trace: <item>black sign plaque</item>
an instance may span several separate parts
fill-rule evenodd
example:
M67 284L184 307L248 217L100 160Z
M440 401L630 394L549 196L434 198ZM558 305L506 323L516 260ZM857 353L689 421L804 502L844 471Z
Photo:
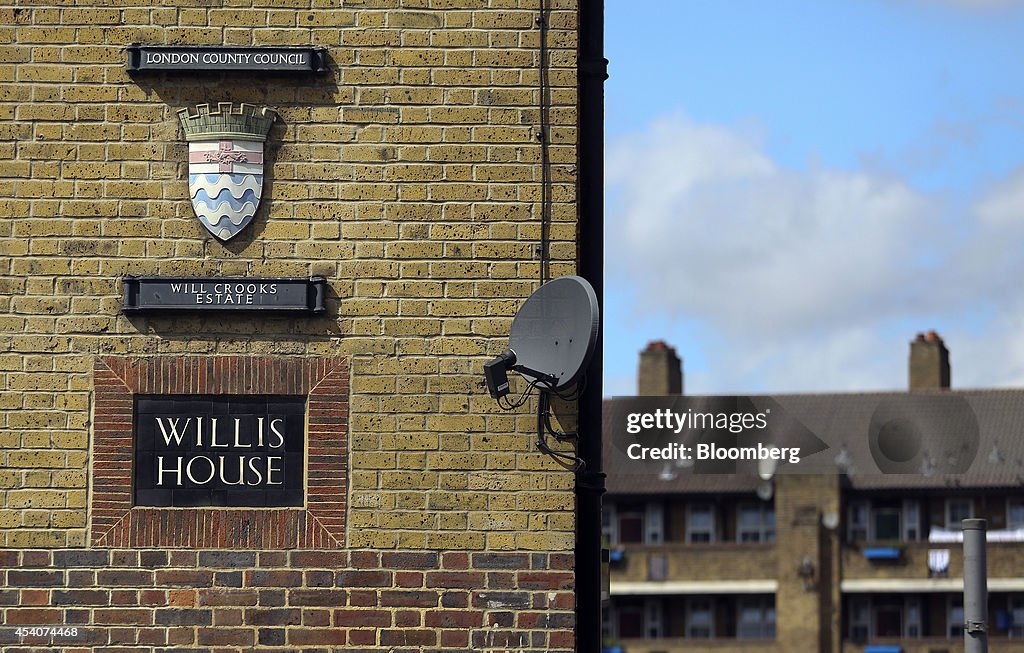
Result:
M317 315L325 312L326 279L322 277L301 278L187 277L125 277L122 311L127 313L173 311L248 311L304 313Z
M300 396L172 395L137 395L134 400L134 499L137 506L197 507L202 506L235 506L268 507L302 506L304 502L304 458L305 398Z
M261 72L320 73L328 70L326 48L267 47L167 46L132 45L127 48L128 58L127 69L132 72L144 71Z

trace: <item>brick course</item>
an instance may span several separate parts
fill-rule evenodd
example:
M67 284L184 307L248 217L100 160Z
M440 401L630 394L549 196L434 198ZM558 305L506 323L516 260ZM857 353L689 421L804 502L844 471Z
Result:
M536 553L507 592L474 592L472 605L451 605L450 598L464 595L445 584L431 586L425 579L453 574L482 575L487 567L462 571L463 559L447 558L457 569L447 569L445 557L412 552L392 552L390 563L401 567L406 578L419 577L419 585L397 589L388 581L397 575L372 551L333 552L327 560L320 551L294 551L273 559L274 565L262 566L256 560L274 551L249 552L249 557L227 555L222 551L200 551L183 561L203 566L180 566L159 551L103 550L109 566L92 575L73 576L68 570L95 557L96 550L61 550L51 559L47 552L27 550L13 556L13 567L2 576L9 595L0 610L5 625L79 625L79 635L62 639L58 636L21 639L23 644L105 646L119 644L186 647L225 646L232 650L255 645L322 647L349 642L352 635L366 646L467 648L469 641L485 647L500 642L529 642L532 648L567 646L561 634L574 628L572 593L570 588L559 588L567 574L559 569L556 557ZM209 579L241 571L239 587L212 587ZM307 584L319 571L334 581L327 586ZM0 645L16 644L10 629L2 629ZM267 583L279 589L276 596L263 596ZM536 610L513 617L510 610L530 608ZM145 570L143 559L162 563ZM293 568L297 563L309 568L304 575ZM118 641L130 631L131 641Z

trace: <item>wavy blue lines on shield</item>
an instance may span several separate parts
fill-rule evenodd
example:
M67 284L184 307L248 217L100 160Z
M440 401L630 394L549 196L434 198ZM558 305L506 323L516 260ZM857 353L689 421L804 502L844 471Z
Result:
M234 197L232 190L234 189L226 188L221 189L213 198L208 194L206 188L198 188L192 198L194 203L202 203L211 209L215 209L225 204L236 210L242 207L245 203L250 203L255 206L259 201L259 197L254 190L250 189L244 190L240 197Z
M225 241L237 234L250 222L256 212L262 191L263 175L224 173L211 174L207 173L198 173L189 175L189 190L193 207L203 226L219 239Z
M191 197L195 197L199 190L205 190L207 197L216 197L222 190L227 189L233 197L238 198L246 191L254 191L258 200L262 189L263 175L221 174L195 174L189 176L189 189Z

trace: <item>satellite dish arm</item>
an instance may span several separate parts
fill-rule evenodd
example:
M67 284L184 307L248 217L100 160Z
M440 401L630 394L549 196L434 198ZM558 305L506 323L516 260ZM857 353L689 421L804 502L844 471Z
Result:
M559 380L559 377L535 370L532 369L523 365L514 365L508 368L533 377L538 381L546 383L552 388L556 386Z

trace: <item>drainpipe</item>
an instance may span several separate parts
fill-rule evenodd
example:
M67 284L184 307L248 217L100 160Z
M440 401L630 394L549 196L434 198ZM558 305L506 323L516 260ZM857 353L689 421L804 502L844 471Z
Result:
M601 502L605 487L605 476L602 470L603 331L604 185L604 81L607 77L607 61L604 57L604 0L580 0L579 11L578 92L578 236L579 274L594 287L602 314L596 351L586 372L586 385L579 400L578 456L586 463L576 478L576 651L580 653L598 653L601 649L601 570Z

